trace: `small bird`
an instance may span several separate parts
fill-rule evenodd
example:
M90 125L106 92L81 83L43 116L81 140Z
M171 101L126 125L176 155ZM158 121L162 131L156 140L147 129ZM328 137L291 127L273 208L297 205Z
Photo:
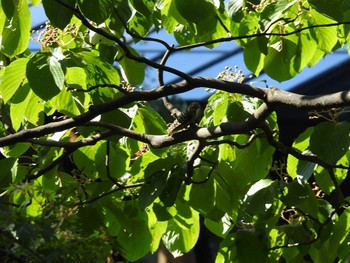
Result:
M167 131L169 135L173 135L174 133L179 132L186 129L191 126L194 125L196 120L200 114L201 110L201 108L200 104L196 102L191 102L193 103L190 103L187 109L178 116L177 116L175 121L171 124L169 126L167 130Z

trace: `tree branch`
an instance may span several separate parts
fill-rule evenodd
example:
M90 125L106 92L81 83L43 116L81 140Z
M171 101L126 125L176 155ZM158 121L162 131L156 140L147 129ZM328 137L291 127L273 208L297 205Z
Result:
M208 139L230 134L245 133L251 129L257 127L253 120L256 119L264 119L272 110L282 105L309 110L326 109L350 106L350 91L344 91L326 95L317 95L313 96L301 95L275 88L263 88L211 78L194 77L189 81L185 81L174 84L170 84L151 90L132 92L127 95L105 103L91 106L88 112L82 114L76 117L48 124L25 130L0 138L0 147L26 141L56 132L82 125L88 122L99 115L128 105L138 101L149 101L158 99L167 96L182 93L200 87L207 87L232 93L236 93L258 98L263 100L266 103L250 117L250 121L235 123L224 123L216 127L204 128L199 129L195 135L191 135L192 139L201 138ZM150 141L155 148L164 147L173 144L174 137L166 137L152 136L154 137L141 136L137 133L124 129L119 131L118 135L124 135L139 139L144 142ZM186 139L180 133L176 135L176 141L185 141ZM268 104L271 110L266 112ZM185 137L190 136L187 132Z

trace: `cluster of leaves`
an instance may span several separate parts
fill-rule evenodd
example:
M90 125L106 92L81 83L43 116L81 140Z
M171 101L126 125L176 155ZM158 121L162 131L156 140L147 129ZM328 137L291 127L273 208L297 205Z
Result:
M229 1L227 5L221 0L95 0L30 0L33 5L42 4L50 21L42 31L30 33L31 19L27 1L21 0L0 1L0 92L1 174L0 181L0 249L2 260L56 262L63 261L85 262L89 261L106 262L117 252L131 262L158 250L161 241L175 257L191 251L197 242L201 226L222 238L215 262L277 262L282 258L287 262L302 262L307 256L316 262L331 262L349 258L350 210L339 186L346 177L349 169L350 123L337 121L337 112L327 121L308 129L297 138L291 148L278 141L278 126L274 108L278 103L302 108L295 94L289 94L287 99L276 89L264 89L242 84L242 76L217 79L195 78L165 64L172 53L204 46L212 48L222 42L235 41L244 48L245 64L256 76L263 70L273 78L280 81L292 78L306 66L312 66L328 53L346 44L349 38L349 1L339 1L331 6L325 1L278 0L274 1ZM197 87L205 87L217 89L209 98L198 128L192 128L170 136L166 135L167 125L162 116L147 102L163 98L166 108L174 109L165 96L181 93ZM160 43L165 49L164 58L160 64L138 54L124 38L126 33L135 41ZM146 92L136 88L144 82L146 65L159 72L159 86ZM175 36L178 46L147 36L151 29L164 30ZM340 101L311 102L304 107L316 109L350 105L345 97ZM164 85L162 76L165 71L181 77L185 82ZM275 164L273 160L275 149L287 155L286 164ZM30 36L42 46L40 51L32 53L28 50ZM269 176L272 170L281 180L271 180ZM307 182L312 176L317 183L317 187Z

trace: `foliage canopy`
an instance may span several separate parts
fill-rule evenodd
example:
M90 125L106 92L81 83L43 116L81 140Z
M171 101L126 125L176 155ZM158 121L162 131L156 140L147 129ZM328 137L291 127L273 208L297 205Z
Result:
M350 37L350 1L300 0L227 1L215 0L30 0L31 5L42 4L49 21L40 32L31 32L31 18L27 1L21 0L0 1L0 144L2 156L0 163L0 249L1 259L34 262L105 262L116 251L129 261L134 261L157 251L161 241L175 257L191 251L197 242L200 228L206 228L222 239L214 262L302 262L308 258L316 262L344 261L350 257L350 219L349 200L339 188L349 172L350 123L338 120L343 107L350 105L349 92L310 97L298 95L272 87L262 88L245 84L240 72L225 71L217 78L194 77L167 65L167 59L174 53L204 47L211 49L223 42L235 41L243 48L246 66L257 76L263 71L280 82L292 78L306 67L311 67L327 54L347 44ZM172 135L167 135L167 120L150 103L162 99L165 107L175 117L181 113L167 98L199 87L212 89L200 122ZM292 146L279 142L279 128L275 112L281 105L309 110L325 121L307 129L295 139ZM140 54L130 45L125 36L136 42L159 43L164 49L164 57L160 62L150 60ZM154 88L144 90L139 87L144 81L146 69L158 71L158 82ZM173 35L178 43L168 43L162 39L149 36L149 32L162 30ZM179 77L184 81L177 83L163 83L164 71ZM33 54L27 49L31 37L41 45L41 49ZM285 162L274 163L274 152L285 154Z

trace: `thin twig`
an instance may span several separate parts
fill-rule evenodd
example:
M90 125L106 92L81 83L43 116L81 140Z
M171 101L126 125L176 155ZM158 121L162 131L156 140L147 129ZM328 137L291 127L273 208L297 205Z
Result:
M77 92L89 92L98 88L104 87L108 88L112 88L117 90L127 95L129 92L125 89L123 88L119 85L107 83L102 83L104 84L98 84L90 87L86 89L79 89L71 88L67 88L67 90Z
M128 189L133 188L140 187L145 184L143 183L134 183L136 184L129 185L125 185L119 188L116 188L102 194L95 197L89 199L85 201L78 204L79 205L81 206L87 204L95 202L109 195L119 191Z
M64 159L68 157L72 152L71 150L65 150L60 156L53 161L47 166L37 171L33 174L26 176L27 177L23 180L26 181L30 181L38 178L48 172L61 163Z

